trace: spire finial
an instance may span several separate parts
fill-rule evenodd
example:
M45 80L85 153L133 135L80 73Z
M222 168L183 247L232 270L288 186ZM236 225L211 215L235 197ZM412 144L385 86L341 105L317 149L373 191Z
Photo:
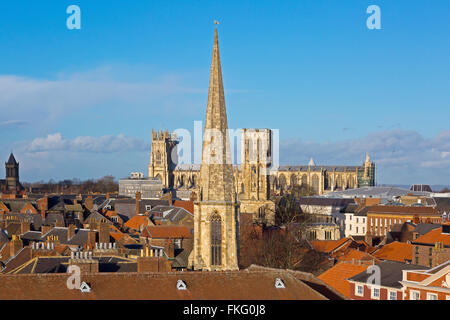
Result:
M215 27L217 28L217 25L220 23L216 20L214 20Z

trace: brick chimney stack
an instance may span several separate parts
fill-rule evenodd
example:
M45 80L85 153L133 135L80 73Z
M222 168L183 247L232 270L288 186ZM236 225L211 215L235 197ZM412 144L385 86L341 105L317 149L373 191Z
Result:
M167 240L164 244L164 250L168 257L170 258L174 258L175 254L174 253L174 249L175 251L173 240L169 239L171 240Z
M21 236L13 235L12 234L12 239L10 243L10 256L13 257L23 248L23 243L20 237Z
M67 240L70 240L75 234L75 229L76 229L75 225L71 224L70 224L67 229Z
M49 232L52 228L53 230L53 226L49 225L42 225L41 228L41 234L42 236Z
M92 252L78 252L74 254L72 251L72 255L69 261L69 265L75 265L79 267L82 274L96 273L99 272L99 262L97 259L93 259L92 254Z
M46 212L48 209L48 198L47 194L42 198L37 200L37 205L43 219L47 218L46 217Z
M23 234L29 231L30 231L30 223L27 221L21 221L20 227L20 231L22 235Z
M135 199L136 197L135 211L135 215L139 215L140 211L139 209L139 205L141 198L141 192L136 192Z
M110 228L108 224L103 222L101 222L99 228L99 242L102 243L109 243L110 241Z
M90 249L91 247L91 249L95 247L96 239L96 231L93 230L89 230L88 233L88 237L87 244Z

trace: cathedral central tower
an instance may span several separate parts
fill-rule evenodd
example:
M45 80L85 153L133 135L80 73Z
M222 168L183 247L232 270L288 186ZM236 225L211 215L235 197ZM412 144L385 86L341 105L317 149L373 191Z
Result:
M193 265L195 270L238 270L239 224L239 206L235 192L228 131L227 118L220 60L217 27L215 31L207 107L203 140L202 159L200 170L199 192L194 211L194 236Z

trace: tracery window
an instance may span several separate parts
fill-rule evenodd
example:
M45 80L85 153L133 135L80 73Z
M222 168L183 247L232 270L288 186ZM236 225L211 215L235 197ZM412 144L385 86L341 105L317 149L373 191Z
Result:
M222 263L221 259L222 239L222 220L219 214L216 213L212 216L210 221L211 235L211 265L216 266L220 266Z

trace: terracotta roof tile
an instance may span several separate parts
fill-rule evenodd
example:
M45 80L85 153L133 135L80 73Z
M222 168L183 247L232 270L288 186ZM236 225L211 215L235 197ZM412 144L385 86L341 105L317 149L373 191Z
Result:
M359 265L348 263L341 262L335 265L335 266L318 276L319 279L323 281L327 284L335 289L346 297L350 298L350 284L347 279L356 275L366 270L368 266L366 265Z
M354 249L349 249L341 255L339 256L335 255L337 256L334 257L340 261L346 261L350 262L353 261L370 260L374 260L373 256L365 252Z
M144 229L141 235L145 237L156 238L165 238L169 239L178 238L193 238L189 228L185 226L179 225L175 225L169 226L165 225L163 226L149 226Z
M437 242L442 242L445 246L450 246L450 234L448 234L442 233L442 227L440 227L432 230L413 241L413 243L420 243L433 244L433 245Z
M193 214L194 214L194 205L193 201L187 201L175 200L173 204L173 206L178 207L180 207Z
M134 272L120 273L101 272L83 275L83 280L91 286L91 293L83 293L79 290L66 290L67 274L43 274L3 275L0 279L0 299L94 299L98 300L107 299L128 299L132 300L145 299L158 299L169 300L176 299L201 300L205 299L224 300L328 300L323 294L313 286L284 270L260 271L240 270L242 271L205 272L136 273ZM187 286L186 290L177 290L178 279L184 281ZM275 282L278 277L284 282L285 288L275 288Z
M315 250L326 253L330 253L346 243L346 242L352 240L349 238L343 238L339 240L319 240L311 241L311 244Z
M373 253L372 255L377 258L383 260L396 261L400 262L411 261L412 259L412 254L413 248L412 244L395 241L389 244L385 245L378 250Z
M123 225L132 229L139 230L141 226L147 226L149 222L149 218L147 216L143 215L137 215L133 217Z

